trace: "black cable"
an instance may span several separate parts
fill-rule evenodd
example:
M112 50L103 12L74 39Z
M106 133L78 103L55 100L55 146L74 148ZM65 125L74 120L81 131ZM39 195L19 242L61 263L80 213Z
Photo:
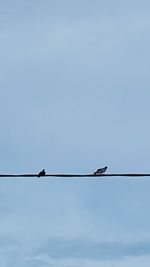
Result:
M13 174L0 174L0 178L8 178L6 177L13 178L32 178L36 177L41 178L55 177L66 178L72 178L76 177L80 178L89 177L99 178L112 177L150 177L150 174L148 173L117 173L113 174L96 174L98 175L92 174L46 174L42 176L39 177L39 174Z

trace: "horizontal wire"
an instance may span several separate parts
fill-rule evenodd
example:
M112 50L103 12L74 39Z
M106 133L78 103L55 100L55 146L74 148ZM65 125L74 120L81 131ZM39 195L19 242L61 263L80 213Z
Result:
M92 177L97 178L114 177L150 177L150 173L116 173L114 174L47 174L39 176L39 174L0 174L0 178L8 178L6 177L13 178L32 178L36 177L41 178L45 178L52 177L57 178L55 177L64 178L71 178L78 177L76 178Z

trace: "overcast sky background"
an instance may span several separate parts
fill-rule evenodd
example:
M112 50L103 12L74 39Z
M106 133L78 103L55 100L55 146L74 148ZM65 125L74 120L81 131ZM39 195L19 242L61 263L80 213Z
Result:
M108 172L150 172L150 118L150 79L149 75L150 61L150 2L145 0L128 0L124 1L114 0L14 0L0 0L0 123L1 127L0 136L0 173L32 173L39 172L44 167L48 173L66 172L71 173L79 173L94 172L98 167L108 166ZM149 211L150 197L150 179L135 180L115 178L102 180L90 179L61 180L35 179L28 180L22 179L0 179L0 267L131 267L150 267L150 215Z

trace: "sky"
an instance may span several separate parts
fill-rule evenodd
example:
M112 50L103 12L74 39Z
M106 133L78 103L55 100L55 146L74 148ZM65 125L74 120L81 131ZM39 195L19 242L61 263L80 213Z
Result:
M149 120L150 108L150 80L149 76L150 58L150 18L149 14L150 4L149 0L128 0L124 1L116 0L52 0L0 0L0 122L1 126L0 137L0 173L37 173L44 167L47 173L93 173L97 168L108 166L108 173L119 172L150 172L149 160L150 154L150 124ZM92 179L21 179L8 179L0 179L0 267L131 267L150 267L150 215L149 211L150 195L150 179L124 179L118 178Z

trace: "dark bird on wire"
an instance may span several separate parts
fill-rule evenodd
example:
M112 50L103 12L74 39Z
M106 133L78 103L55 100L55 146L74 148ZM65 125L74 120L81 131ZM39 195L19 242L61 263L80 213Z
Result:
M106 172L106 171L108 167L106 166L103 168L97 169L96 173L95 171L94 174L95 175L101 175Z
M45 169L43 169L43 170L39 172L38 177L45 176L46 174Z

